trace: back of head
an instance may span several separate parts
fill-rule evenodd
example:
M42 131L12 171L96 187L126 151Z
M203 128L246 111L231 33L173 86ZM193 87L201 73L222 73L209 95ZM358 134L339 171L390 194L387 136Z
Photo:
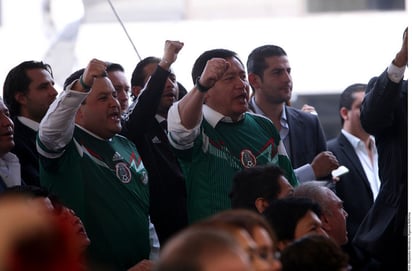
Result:
M4 101L10 112L11 118L20 114L20 104L16 101L15 96L17 92L27 93L29 90L29 86L31 82L31 78L27 75L27 71L33 69L43 69L49 72L53 78L52 70L50 65L40 61L25 61L10 70L5 79L3 87L3 95Z
M209 60L213 58L219 58L228 59L233 57L235 58L243 65L242 61L240 59L236 53L230 50L224 49L212 49L214 50L210 50L206 51L199 56L196 60L192 68L192 79L194 84L196 80L200 75L201 75L208 61Z
M348 257L335 242L324 236L318 235L309 235L297 240L292 243L282 251L281 260L283 268L282 271L336 271L347 270L348 264Z
M250 209L254 211L258 211L255 205L256 198L263 198L269 202L277 198L277 196L280 192L281 188L278 180L284 173L282 169L278 166L269 164L270 165L260 165L250 168L245 168L235 174L233 180L231 193L230 194L232 209L241 208Z
M235 210L228 210L222 211L212 216L207 219L209 221L214 221L236 226L245 229L253 237L253 231L256 226L263 228L267 231L274 244L276 242L277 238L272 228L266 219L261 215L257 213L250 210L244 209L237 209Z
M359 92L365 92L367 84L357 83L349 86L341 93L339 103L339 111L341 108L345 108L349 110L351 109L353 104L355 100L355 98L353 94ZM342 125L344 121L342 117L340 117L341 119L341 123Z
M299 221L305 216L308 211L312 211L319 216L321 215L321 211L319 205L311 200L306 198L288 197L290 198L285 198L274 201L267 207L263 214L271 225L279 241L290 241L294 240L295 233L295 229Z
M154 271L204 271L209 270L220 271L224 271L227 266L231 264L239 267L232 269L239 271L248 270L250 262L247 259L246 252L243 251L235 239L229 233L215 228L195 227L183 230L168 241L162 250L160 257L155 266ZM225 261L228 265L223 264ZM224 265L219 265L221 263Z
M263 76L263 72L267 67L267 65L265 59L269 57L276 56L287 56L286 52L280 47L275 45L264 45L254 49L249 55L247 61L247 71L249 74L252 73L256 74L261 77Z

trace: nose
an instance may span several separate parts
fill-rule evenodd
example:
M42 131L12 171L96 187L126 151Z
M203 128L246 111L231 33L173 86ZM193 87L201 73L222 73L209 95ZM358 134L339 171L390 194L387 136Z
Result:
M52 96L57 96L58 93L54 86L50 86L49 90L49 94Z
M12 129L14 125L14 124L10 118L11 117L9 117L5 114L4 113L0 113L0 122L1 126L8 127L9 125Z

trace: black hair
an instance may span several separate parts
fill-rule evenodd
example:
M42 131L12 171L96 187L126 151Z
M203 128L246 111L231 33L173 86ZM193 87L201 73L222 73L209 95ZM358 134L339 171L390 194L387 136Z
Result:
M123 67L123 66L117 63L111 63L107 62L106 72L111 72L118 71L125 72L124 68Z
M254 49L249 55L247 61L247 71L249 74L252 73L257 75L262 78L264 70L267 68L266 58L274 56L287 56L285 50L278 46L274 45L264 45Z
M284 271L339 271L348 266L349 258L335 242L329 238L321 235L307 235L292 243L283 250L281 255L282 269Z
M231 199L232 208L245 208L257 211L255 204L256 199L261 197L270 202L275 199L276 199L281 189L280 185L278 181L280 177L284 175L284 171L279 167L273 164L269 164L265 165L260 165L250 168L244 168L236 173L233 178L232 189L229 195Z
M16 93L20 92L23 93L27 93L29 90L29 86L31 82L31 78L28 76L27 71L34 69L43 69L50 73L50 74L53 79L53 74L51 66L41 61L29 61L25 61L10 70L5 79L3 87L3 97L5 104L8 108L10 112L11 118L20 114L20 106L19 102L15 99Z
M233 57L237 59L242 65L243 67L243 63L235 52L225 49L212 49L214 50L210 50L206 51L199 56L196 60L192 68L192 79L194 84L196 80L200 75L201 75L207 63L207 61L213 58L219 58L228 59Z
M74 82L74 81L79 79L82 74L84 73L85 69L83 68L81 69L80 69L74 72L70 75L68 76L64 82L64 88L65 90L68 86L69 85Z
M307 198L295 197L289 197L287 198L279 199L272 202L270 204L265 210L263 214L272 226L277 236L279 241L290 241L294 240L295 232L296 227L299 221L305 216L308 211L313 211L319 218L321 215L321 209L319 205L311 200Z
M339 110L342 108L347 108L345 109L351 110L351 108L355 99L356 98L352 95L355 93L360 92L365 92L365 91L367 84L357 83L349 86L341 93L339 103ZM340 114L339 115L341 120L341 124L343 125L344 121Z

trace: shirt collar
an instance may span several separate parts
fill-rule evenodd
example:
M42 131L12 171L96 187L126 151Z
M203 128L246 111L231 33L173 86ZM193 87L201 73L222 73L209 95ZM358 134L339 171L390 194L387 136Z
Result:
M342 128L341 132L348 140L352 146L356 149L361 143L364 144L362 140L357 137L351 134L343 129ZM375 149L375 140L373 136L370 136L371 143L372 145L372 149Z
M255 100L255 96L252 96L251 99L251 103L254 109L255 109L255 113L261 115L265 116L264 112L263 112L257 104ZM285 103L283 103L283 107L282 111L281 120L287 121L286 108Z
M234 122L231 118L220 113L214 110L208 106L204 104L202 108L204 118L214 129L216 126L220 121L225 122L232 123ZM245 113L243 113L239 118L237 121L244 119L245 115Z
M164 117L158 114L157 115L156 113L155 118L158 122L159 123L160 123L165 120L166 120Z
M37 132L39 129L39 123L30 119L26 117L21 116L17 116L17 119L23 124L28 127Z

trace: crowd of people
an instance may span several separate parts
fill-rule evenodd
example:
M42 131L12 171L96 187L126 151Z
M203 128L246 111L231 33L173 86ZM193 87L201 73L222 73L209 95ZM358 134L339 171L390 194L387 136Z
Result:
M285 49L275 45L264 45L251 50L245 66L234 51L219 48L205 51L195 60L192 70L193 87L189 92L180 83L172 68L184 46L184 42L166 40L162 57L150 56L138 62L129 80L121 64L91 58L87 66L68 75L60 95L55 88L52 67L41 61L24 61L9 71L5 79L0 109L0 270L141 271L327 271L357 270L362 271L407 270L407 80L403 79L408 59L408 29L403 34L401 49L380 76L371 79L368 84L356 83L343 90L337 111L341 118L342 130L336 138L326 141L322 126L312 106L296 109L290 103L293 86L290 64ZM349 169L348 173L337 177L331 175L341 164Z

